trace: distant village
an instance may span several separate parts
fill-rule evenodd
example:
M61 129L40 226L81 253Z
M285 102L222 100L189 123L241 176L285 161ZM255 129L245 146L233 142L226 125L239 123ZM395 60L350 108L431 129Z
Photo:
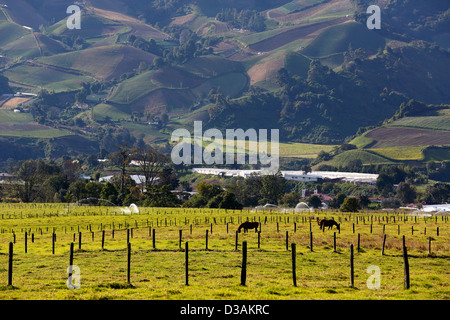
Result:
M354 184L369 185L375 185L379 175L373 174L350 172L314 171L310 172L298 171L280 171L281 176L287 180L301 182L326 182L337 183L341 182ZM283 210L314 210L308 206L306 201L310 196L318 196L322 202L319 209L328 209L328 205L334 198L334 196L318 192L317 188L310 189L303 188L300 202L293 208L285 208L269 203L256 207L257 210L271 210L277 208ZM254 175L260 174L261 170L238 170L219 168L206 168L192 168L192 173L206 175L211 175L221 177L240 177L246 179ZM401 208L406 209L419 210L425 213L445 213L450 212L450 204L447 203L441 204L428 205L424 203L413 203ZM8 173L0 173L0 184L12 184L20 182L16 175ZM135 184L142 187L146 185L146 180L145 176L137 174L132 174L128 176L133 180ZM99 178L97 182L104 183L110 182L115 175L111 174ZM93 177L88 176L84 174L80 174L78 178L87 182L96 181ZM381 203L384 198L369 197L370 203ZM184 198L197 194L196 190L182 193ZM139 167L140 163L133 159L129 164L130 167ZM96 159L100 163L104 163L109 161L109 159ZM172 190L178 196L181 192ZM155 176L155 180L160 179Z

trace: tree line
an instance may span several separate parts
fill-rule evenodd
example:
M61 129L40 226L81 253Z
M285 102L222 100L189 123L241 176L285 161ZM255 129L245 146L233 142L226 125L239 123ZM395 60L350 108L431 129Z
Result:
M286 180L280 172L274 175L265 175L253 174L246 178L237 177L216 179L204 178L199 183L193 184L185 169L174 166L166 155L148 146L131 148L122 146L118 151L108 154L109 169L114 171L113 176L102 182L101 172L95 172L90 179L82 175L84 167L89 164L68 158L61 162L28 159L14 164L11 172L17 176L18 182L1 185L0 194L3 201L38 202L86 203L106 205L129 205L133 203L141 206L239 209L267 205L294 208L299 202L306 202L310 208L320 208L323 202L327 202L327 207L348 212L353 212L363 209L397 208L412 203L436 204L447 202L450 194L450 184L438 183L428 185L424 191L418 191L411 179L411 172L400 166L389 166L380 171L379 177L375 185L353 184L342 182L319 181L315 182L302 182ZM371 203L371 198L382 198L381 203ZM308 191L304 198L302 194L304 190ZM324 198L320 195L329 195L331 198ZM195 187L196 193L190 193Z

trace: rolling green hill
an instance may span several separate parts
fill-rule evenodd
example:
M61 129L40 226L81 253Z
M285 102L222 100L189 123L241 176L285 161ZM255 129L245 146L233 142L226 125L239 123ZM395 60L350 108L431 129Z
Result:
M22 64L14 67L4 72L4 75L13 81L19 83L34 87L38 89L46 89L50 91L55 91L57 92L71 90L76 90L80 88L83 82L88 82L92 80L85 76L72 74L41 66Z
M355 161L361 161L362 165L375 164L393 164L394 162L393 160L378 154L369 151L363 150L350 150L342 153L334 157L332 160L321 162L320 165L330 165L336 167L344 167Z
M119 78L123 73L131 72L138 67L141 62L152 64L155 55L128 46L120 45L112 45L98 47L55 55L48 57L39 58L38 61L49 65L81 71L88 74L100 80L109 80L115 78Z
M82 9L82 29L67 30L65 9L73 2L66 0L5 0L9 7L0 9L0 74L8 78L11 92L28 91L42 94L27 105L27 120L17 124L28 130L14 130L3 123L2 135L42 140L38 143L48 143L48 154L63 154L64 144L68 143L67 150L100 150L96 147L80 148L84 141L95 141L109 152L121 143L160 143L163 147L172 129L192 126L193 121L201 120L207 128L278 128L286 157L312 159L317 154L302 151L296 146L331 146L326 150L350 140L357 148L337 155L328 163L339 166L359 160L364 164L391 164L400 161L435 161L448 157L450 114L446 108L412 116L406 115L392 119L402 105L413 99L428 104L448 104L450 100L448 71L450 67L450 54L448 50L448 8L435 0L429 0L436 5L426 8L416 0L408 1L381 0L373 2L381 6L385 17L382 30L367 30L365 23L364 1L342 0L173 0L155 1L133 0L92 0L78 3ZM157 126L147 125L151 120L164 118L164 123ZM414 13L414 4L424 9L406 18L405 12ZM363 134L355 136L361 127L371 128ZM74 148L70 148L70 139L74 140Z
M16 24L8 22L9 21L0 20L0 34L2 35L0 38L0 47L4 47L16 41L29 33L28 31Z
M150 70L122 82L109 98L110 102L121 105L129 105L130 110L142 112L170 112L188 107L200 99L207 96L212 89L218 90L227 97L237 97L248 85L248 79L241 64L237 62L230 61L212 56L205 56L196 58L181 66L177 67L165 67L159 70Z
M350 141L350 144L357 146L360 151L368 151L396 161L442 161L448 159L448 154L450 147L450 118L446 112L449 108L444 108L437 111L443 115L435 116L436 115L423 116L409 116L400 118L394 121L389 121L385 126L373 129L366 132ZM420 112L433 114L438 113L434 110Z
M321 58L340 53L341 54L347 51L350 45L354 49L358 48L365 49L371 52L376 52L378 48L384 48L387 40L376 32L369 30L364 26L359 23L353 22L346 23L331 27L324 31L316 38L301 53L312 58Z

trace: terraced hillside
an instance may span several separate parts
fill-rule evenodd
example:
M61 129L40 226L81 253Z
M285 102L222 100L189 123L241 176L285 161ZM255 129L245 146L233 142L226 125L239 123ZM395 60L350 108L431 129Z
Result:
M219 0L169 0L150 2L138 0L93 0L78 3L82 10L81 30L67 29L67 7L73 3L69 0L55 1L3 0L0 15L0 74L8 78L10 92L30 92L44 95L32 101L10 100L7 109L21 108L30 111L18 130L3 127L2 136L35 138L51 144L50 139L61 136L80 136L87 139L105 139L105 133L165 145L172 129L190 127L195 120L204 121L206 125L220 127L259 126L281 129L283 143L310 143L335 146L356 133L358 126L375 126L395 113L401 103L413 99L436 104L447 102L445 68L448 64L448 53L445 48L421 43L426 37L416 33L402 37L395 33L393 20L380 31L368 30L364 22L365 13L359 1L343 0L245 0L238 2ZM424 150L433 145L448 146L448 120L443 113L423 117L403 118L356 138L355 142L364 152L358 154L366 163L431 158ZM419 16L419 24L436 18L437 24L444 19L440 4L428 17ZM395 15L396 1L379 0L376 4ZM439 44L446 44L447 35L444 29L435 27L434 37ZM123 139L102 144L112 146ZM424 24L424 28L433 28L434 24ZM45 135L43 127L51 129ZM291 151L287 157L296 157Z

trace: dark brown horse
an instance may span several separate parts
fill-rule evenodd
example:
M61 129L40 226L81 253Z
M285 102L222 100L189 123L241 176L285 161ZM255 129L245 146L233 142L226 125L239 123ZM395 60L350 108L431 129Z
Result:
M255 231L256 233L259 225L259 222L253 222L247 221L243 223L239 226L239 227L237 231L240 232L243 227L245 233L246 231L247 233L248 229L255 229Z
M340 224L333 220L322 219L317 221L320 227L320 229L323 229L323 231L325 227L328 227L328 229L333 228L333 226L336 226L339 231L340 229Z

